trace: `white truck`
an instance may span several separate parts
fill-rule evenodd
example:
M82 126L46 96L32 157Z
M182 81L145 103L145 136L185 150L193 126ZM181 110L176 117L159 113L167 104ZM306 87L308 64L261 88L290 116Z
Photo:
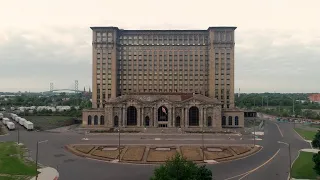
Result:
M14 123L9 121L9 123L8 121L6 125L9 130L14 130L15 128L15 124Z
M22 118L19 119L19 124L23 126L24 126L24 122L27 121L26 119Z
M19 122L20 118L21 117L17 116L13 119L17 122Z
M4 125L8 124L6 123L9 122L11 121L7 118L3 118L2 121Z
M0 113L0 120L4 119L2 118L4 117L2 113Z
M32 122L28 121L25 121L24 123L24 127L28 130L33 130L34 127Z
M18 116L17 115L13 113L11 113L11 118L14 119L16 119L14 118Z

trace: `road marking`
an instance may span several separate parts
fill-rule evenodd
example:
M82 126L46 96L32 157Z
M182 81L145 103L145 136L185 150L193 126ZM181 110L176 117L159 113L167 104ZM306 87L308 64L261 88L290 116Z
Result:
M276 123L274 123L277 127L282 137L283 137L283 134L278 124Z
M243 173L239 175L234 176L226 179L224 180L228 180L236 178L242 176L244 176L239 179L239 180L243 179L245 177L255 171L262 167L268 163L273 159L274 159L277 154L279 153L280 149L272 156L272 157L262 164L254 169L251 170L247 172Z

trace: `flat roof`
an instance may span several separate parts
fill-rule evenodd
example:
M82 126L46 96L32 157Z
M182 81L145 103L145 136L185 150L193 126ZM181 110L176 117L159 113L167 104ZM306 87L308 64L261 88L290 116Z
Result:
M162 29L157 30L153 29L145 29L141 30L133 29L119 29L118 27L110 26L95 26L93 27L89 27L93 30L108 29L113 29L122 31L126 32L127 31L133 31L148 32L146 31L153 32L170 32L168 31L175 32L204 32L211 29L218 29L220 30L225 29L229 29L234 30L238 27L230 26L212 26L207 29L208 30L203 29L201 30L193 29L187 30L189 29L175 29L169 30L171 29L164 30L166 29L160 30Z

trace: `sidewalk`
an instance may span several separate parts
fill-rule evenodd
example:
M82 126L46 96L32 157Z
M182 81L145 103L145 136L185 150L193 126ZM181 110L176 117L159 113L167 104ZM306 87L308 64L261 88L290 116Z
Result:
M44 167L46 168L39 169L37 170L41 173L38 176L38 180L57 180L59 176L59 174L57 170L53 168L49 167ZM30 180L34 180L37 178L35 177L34 177Z

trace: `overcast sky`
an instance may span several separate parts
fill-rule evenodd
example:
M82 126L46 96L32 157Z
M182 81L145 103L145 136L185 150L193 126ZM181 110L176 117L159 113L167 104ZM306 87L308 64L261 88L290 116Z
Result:
M240 87L242 92L319 92L320 86L320 33L319 12L320 0L181 0L90 0L0 0L0 91L42 91L50 89L50 82L54 83L54 88L74 88L74 80L79 80L79 89L91 87L91 33L90 26L117 26L124 29L206 29L210 26L237 26L236 34L235 77L235 85L236 93Z

